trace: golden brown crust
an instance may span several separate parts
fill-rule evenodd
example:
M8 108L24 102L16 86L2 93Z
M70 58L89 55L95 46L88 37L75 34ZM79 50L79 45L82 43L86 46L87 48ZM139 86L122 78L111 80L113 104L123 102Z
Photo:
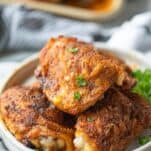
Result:
M118 66L122 66L122 67L125 72L125 78L121 87L123 90L128 90L132 88L136 83L136 79L131 76L132 75L132 71L131 69L124 61L114 54L110 52L103 50L99 50L99 53L104 55L110 58L116 62L116 64L120 65Z
M111 89L107 92L104 100L97 104L89 110L82 114L78 119L76 126L76 134L80 133L85 135L85 139L87 139L89 144L94 147L93 150L98 151L110 151L108 150L117 151L123 151L132 140L141 133L143 129L149 127L149 124L145 123L144 124L147 118L150 122L151 120L151 116L147 115L151 112L151 109L149 105L143 100L142 99L138 101L139 100L134 99L135 103L126 96L119 91L115 89ZM140 112L140 107L143 112ZM138 96L137 94L137 98L141 98ZM146 114L141 114L144 113Z
M36 75L40 82L43 88L43 91L51 102L58 108L63 111L74 115L79 113L85 110L96 103L99 98L103 97L104 92L110 87L114 84L122 85L127 76L127 72L123 66L116 59L103 53L98 53L96 48L91 44L79 41L75 38L69 38L61 36L55 39L51 39L42 50L40 54L40 67L36 70ZM79 86L76 80L80 75L85 79L86 83L84 86ZM75 92L79 92L81 96L80 100L75 100L74 95ZM76 49L76 52L68 52L72 49Z
M36 143L41 137L47 137L51 136L57 138L61 138L66 141L67 149L68 151L72 151L73 148L72 141L74 131L73 130L68 128L64 117L66 116L64 113L58 110L52 105L50 103L46 98L41 92L41 90L34 88L17 86L19 87L13 87L6 91L1 95L0 100L0 109L1 117L4 121L9 130L15 135L15 137L26 145L29 145L31 148L31 144L33 144L37 147L39 147L38 145L33 143L36 139Z
M128 91L123 91L124 94L130 99L134 106L137 111L137 115L142 124L144 124L144 127L147 128L151 127L151 107L148 103L146 99L145 101L145 98L135 93Z

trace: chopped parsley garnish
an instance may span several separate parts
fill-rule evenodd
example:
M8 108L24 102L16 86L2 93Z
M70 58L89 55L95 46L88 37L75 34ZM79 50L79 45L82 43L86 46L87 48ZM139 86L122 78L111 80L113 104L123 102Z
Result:
M80 100L81 99L81 95L79 91L75 91L77 92L74 92L74 99L76 100Z
M86 81L82 76L78 76L76 79L77 85L81 87L86 86L87 82Z
M75 53L79 51L79 49L77 48L68 48L67 51L71 53Z
M133 92L135 92L141 95L145 98L147 99L151 106L151 69L146 69L145 71L137 70L133 72L133 77L135 77L137 81L137 83L135 87L133 88Z
M151 141L151 137L145 136L143 136L138 139L138 143L141 145L145 145L147 143Z
M87 120L89 122L93 122L94 120L94 118L92 117L88 117Z
M148 100L148 101L151 106L151 69L147 69L143 71L139 70L133 71L132 75L133 75L134 78L136 78L137 82L136 86L133 88L133 92L137 93L141 95ZM143 145L151 141L151 137L145 136L143 136L138 139L138 143L141 145Z
M35 149L35 151L40 151L40 149Z

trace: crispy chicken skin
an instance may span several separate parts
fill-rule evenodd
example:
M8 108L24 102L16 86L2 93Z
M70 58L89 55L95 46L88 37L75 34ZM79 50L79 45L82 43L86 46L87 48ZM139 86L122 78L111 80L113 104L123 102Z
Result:
M133 93L130 91L124 91L122 92L126 94L125 95L131 100L131 104L132 102L134 106L137 110L138 115L137 113L137 115L139 119L142 123L143 125L144 123L145 128L151 128L151 108L149 104L148 106L148 102L147 104L145 100L144 102L144 98L141 96L135 93Z
M125 79L124 77L123 83L121 87L123 90L130 90L136 83L136 79L131 76L132 74L132 70L124 61L114 54L105 50L103 50L99 49L99 53L113 60L114 60L115 63L121 66L122 66L122 67L125 72Z
M65 112L75 115L85 110L96 103L98 99L102 98L104 93L114 84L121 86L127 78L127 77L131 78L125 69L125 66L119 61L113 57L109 55L103 53L99 53L95 47L91 44L79 41L75 38L69 38L60 36L57 38L52 38L41 51L40 56L40 65L35 73L37 78L40 82L44 93L51 102L59 109Z
M76 126L76 132L75 136L74 143L77 149L77 151L124 151L129 143L142 132L143 129L151 126L151 122L149 123L151 120L150 112L151 114L151 109L149 105L144 99L137 95L132 93L128 93L128 96L120 92L119 90L115 89L111 89L104 95L106 95L103 101L97 103L96 106L91 108L87 111L79 116Z
M39 89L28 87L24 87L18 86L9 89L2 94L0 98L0 111L2 120L4 121L7 127L18 140L29 147L33 148L37 148L43 151L72 151L73 149L73 144L72 142L74 130L67 126L69 123L65 121L69 117L62 112L58 110L46 100L45 96L43 95Z

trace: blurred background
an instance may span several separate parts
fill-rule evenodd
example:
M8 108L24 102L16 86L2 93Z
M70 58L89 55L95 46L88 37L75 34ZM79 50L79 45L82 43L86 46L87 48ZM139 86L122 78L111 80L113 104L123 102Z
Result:
M151 0L0 0L0 62L7 61L20 61L32 54L40 50L45 43L50 37L62 34L69 36L75 36L81 39L88 41L95 42L95 41L104 42L117 47L131 47L135 49L138 49L144 53L150 49L150 41L148 45L146 42L151 40L150 35L144 35L150 33L151 25L151 17L150 13L151 7ZM146 38L145 43L144 42L140 44L140 40L136 39L136 37L144 41L144 37Z
M0 83L7 76L10 71L14 69L16 65L29 56L39 51L50 38L59 35L74 36L78 38L92 43L97 42L101 42L116 48L123 48L128 50L131 49L131 51L135 49L141 53L148 59L151 55L151 12L151 0L0 0Z

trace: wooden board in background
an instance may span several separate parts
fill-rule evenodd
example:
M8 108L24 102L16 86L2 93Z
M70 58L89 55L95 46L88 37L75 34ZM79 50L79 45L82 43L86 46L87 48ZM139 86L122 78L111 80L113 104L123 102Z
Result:
M9 4L20 3L28 7L29 8L45 11L54 13L55 14L65 16L82 20L96 21L100 21L109 19L115 16L119 12L123 5L125 0L112 0L113 2L113 4L110 10L105 12L89 10L81 8L74 7L65 5L51 3L39 1L29 0L0 0L0 4Z

